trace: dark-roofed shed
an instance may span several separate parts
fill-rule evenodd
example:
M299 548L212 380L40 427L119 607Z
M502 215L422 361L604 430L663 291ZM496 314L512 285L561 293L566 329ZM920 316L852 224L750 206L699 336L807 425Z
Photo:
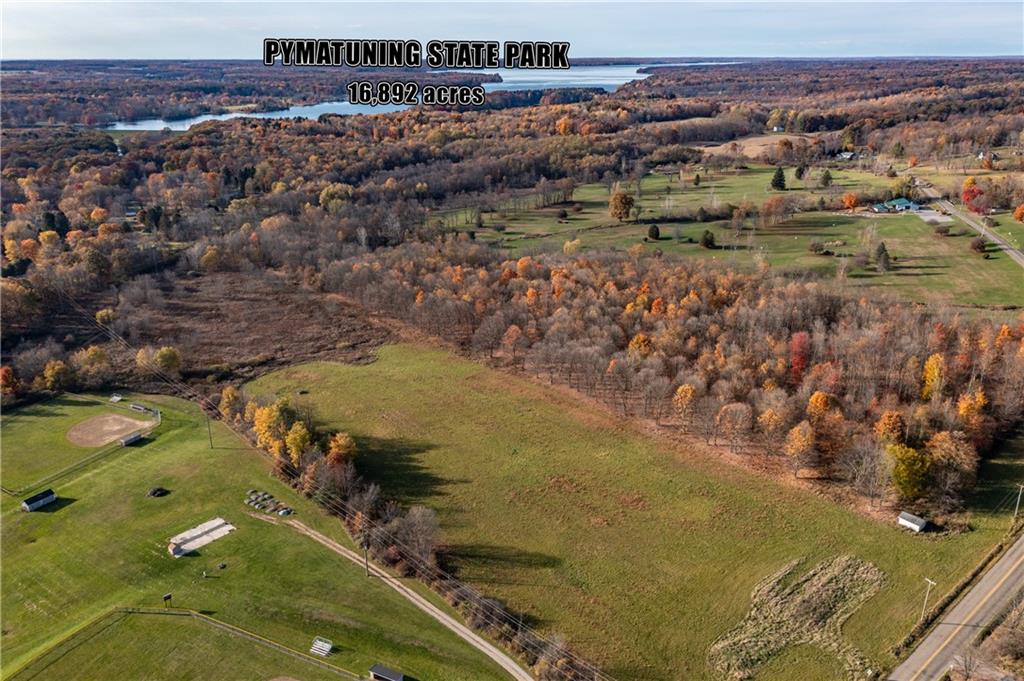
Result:
M369 671L370 678L376 681L404 681L404 674L400 672L391 669L380 664L374 664Z
M52 489L46 489L24 500L21 505L23 511L30 512L56 501L57 497L55 493Z

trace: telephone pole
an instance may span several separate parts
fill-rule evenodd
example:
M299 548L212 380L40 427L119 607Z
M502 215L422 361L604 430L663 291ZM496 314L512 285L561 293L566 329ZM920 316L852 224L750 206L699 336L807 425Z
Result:
M925 616L931 588L936 585L936 582L928 578L924 578L927 583L926 592L922 609L921 617L921 621L923 621Z
M1018 484L1018 496L1016 502L1015 509L1013 517L1016 519L1019 511L1021 502L1022 492L1024 492L1024 484Z

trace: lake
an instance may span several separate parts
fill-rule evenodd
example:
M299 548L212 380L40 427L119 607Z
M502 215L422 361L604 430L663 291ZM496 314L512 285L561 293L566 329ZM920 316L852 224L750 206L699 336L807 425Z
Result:
M646 78L649 74L638 73L638 69L656 66L710 66L743 63L739 62L685 62L687 63L635 64L618 64L595 66L576 66L564 71L499 69L495 72L502 77L502 82L485 83L484 87L487 92L585 87L603 89L609 92L630 81ZM168 129L178 131L184 131L197 124L213 120L225 120L243 117L269 119L293 118L297 117L314 119L323 114L338 114L342 115L390 113L408 108L402 105L353 105L346 101L335 101L309 105L298 105L282 110L266 112L235 112L220 114L207 114L178 120L150 119L110 124L106 129L128 131L148 131Z

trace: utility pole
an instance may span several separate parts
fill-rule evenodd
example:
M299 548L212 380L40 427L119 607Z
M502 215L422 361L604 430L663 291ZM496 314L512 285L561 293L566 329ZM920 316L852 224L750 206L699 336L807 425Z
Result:
M209 447L211 449L213 449L212 430L209 413L206 413L206 422L208 431Z
M1020 508L1022 492L1024 492L1024 484L1018 484L1018 495L1015 508L1014 515L1014 519L1016 519Z
M922 608L921 621L923 621L925 616L926 611L931 588L936 585L936 582L928 578L924 578L927 584L923 607Z
M364 558L364 566L365 576L369 578L368 561L368 544L364 542L363 544Z

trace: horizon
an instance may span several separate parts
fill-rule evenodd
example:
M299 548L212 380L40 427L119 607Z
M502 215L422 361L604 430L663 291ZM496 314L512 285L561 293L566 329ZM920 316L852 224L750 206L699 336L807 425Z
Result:
M536 11L527 13L507 2L381 2L192 2L190 14L183 15L178 4L163 2L30 2L11 0L3 3L2 60L11 61L101 60L106 61L258 60L264 37L292 37L352 39L568 40L572 45L570 59L682 58L727 59L1001 58L1024 56L1024 4L1019 0L996 0L974 3L961 0L912 0L904 2L743 1L709 2L531 2ZM396 4L409 11L395 11Z

